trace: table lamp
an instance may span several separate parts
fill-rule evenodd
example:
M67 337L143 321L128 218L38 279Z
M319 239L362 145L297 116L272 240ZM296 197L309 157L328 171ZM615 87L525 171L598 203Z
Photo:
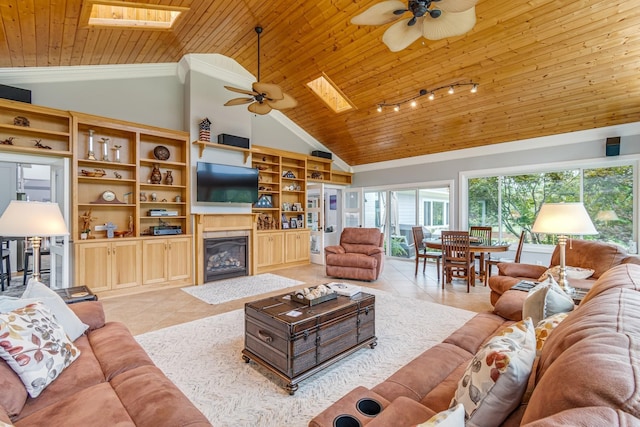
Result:
M560 254L560 261L559 284L567 294L573 294L574 290L569 284L566 275L566 269L565 252L567 239L569 235L589 235L598 234L587 212L582 203L544 203L537 216L532 229L532 233L553 234L557 234Z
M68 235L68 230L57 203L41 202L33 202L12 200L0 218L0 236L9 237L29 237L32 243L33 253L33 278L40 281L40 245L42 237L48 237Z

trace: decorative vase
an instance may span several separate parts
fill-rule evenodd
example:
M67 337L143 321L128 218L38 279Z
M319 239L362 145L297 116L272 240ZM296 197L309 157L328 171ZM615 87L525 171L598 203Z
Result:
M165 183L167 185L172 185L173 183L173 178L172 173L170 170L166 172Z
M152 184L160 184L162 181L162 176L159 167L159 165L155 164L152 170L150 180Z
M140 192L140 196L139 198L141 202L145 202L147 201L147 197L145 192Z

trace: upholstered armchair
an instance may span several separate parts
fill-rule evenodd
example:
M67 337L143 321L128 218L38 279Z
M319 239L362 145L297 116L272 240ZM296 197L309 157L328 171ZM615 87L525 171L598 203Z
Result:
M377 279L383 268L384 260L384 251L383 247L384 235L378 228L344 228L340 238L340 245L325 247L325 256L326 274L333 277L372 281Z

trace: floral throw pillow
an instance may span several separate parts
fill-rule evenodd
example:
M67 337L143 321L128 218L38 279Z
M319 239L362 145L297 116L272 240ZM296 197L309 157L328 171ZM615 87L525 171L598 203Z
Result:
M536 347L537 355L540 355L543 347L547 339L551 333L568 315L568 313L558 313L542 320L537 324L535 328L536 342Z
M498 335L492 338L480 348L467 367L464 374L458 384L457 390L451 403L451 407L461 403L465 409L466 427L484 427L499 426L514 409L519 405L526 388L528 380L536 354L535 350L536 346L534 327L531 319L527 318L506 328Z
M0 355L21 379L31 397L35 398L68 366L80 355L80 351L75 347L51 313L43 304L36 302L7 313L0 313Z
M591 269L584 268L578 267L566 266L566 275L568 279L586 279L590 277L594 274L595 270ZM539 277L537 281L541 282L546 280L549 276L553 277L556 282L559 281L560 267L558 264L558 266L554 266L548 269Z

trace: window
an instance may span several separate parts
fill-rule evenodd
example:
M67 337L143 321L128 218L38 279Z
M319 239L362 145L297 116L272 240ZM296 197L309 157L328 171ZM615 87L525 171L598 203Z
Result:
M513 242L518 240L521 230L527 233L526 241L539 244L555 244L555 236L534 234L530 231L539 210L543 203L562 202L583 202L599 234L592 236L583 236L587 239L616 243L626 247L633 240L634 172L634 165L619 165L619 166L583 168L518 175L507 175L472 178L468 179L468 225L490 225L499 233L499 240Z

